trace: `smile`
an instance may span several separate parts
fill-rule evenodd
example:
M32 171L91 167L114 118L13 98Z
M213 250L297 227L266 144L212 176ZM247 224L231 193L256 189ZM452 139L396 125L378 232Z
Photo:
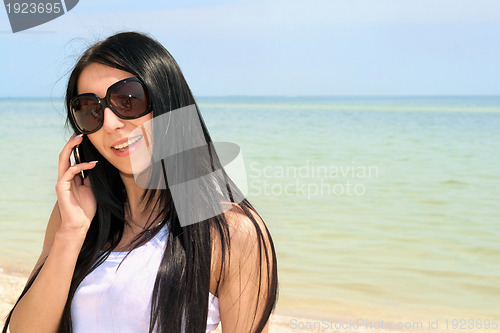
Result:
M132 139L128 139L130 140L124 143L111 147L116 150L123 151L127 150L129 147L137 142L144 137L142 136L144 135L140 135Z

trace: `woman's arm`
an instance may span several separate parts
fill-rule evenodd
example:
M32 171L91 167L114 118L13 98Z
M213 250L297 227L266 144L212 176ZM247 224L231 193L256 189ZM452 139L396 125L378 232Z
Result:
M96 210L96 204L88 178L82 184L81 180L74 177L82 170L87 170L94 167L96 163L83 163L71 167L69 157L73 147L81 142L81 137L73 138L63 148L59 158L58 177L56 188L57 200L47 226L42 253L32 274L43 264L43 266L35 280L27 292L19 301L12 313L9 327L11 333L32 332L42 333L47 332L57 332L69 290L77 258L89 227Z
M239 208L233 208L226 216L229 225L231 245L230 250L230 258L226 258L226 266L224 270L224 275L219 291L219 305L221 320L222 332L239 332L246 333L255 332L264 311L270 289L269 283L274 269L272 248L263 222L258 215L252 212L263 235L263 239L260 244L256 228L246 214ZM267 333L269 324L268 322L262 332ZM266 259L264 250L267 249L268 255Z
M33 275L36 269L44 262L43 267L31 287L18 303L14 310L11 318L10 327L11 333L24 332L57 332L60 320L66 301L75 265L83 240L69 238L52 231L61 223L58 205L56 204L48 224L42 253L35 269L32 274Z

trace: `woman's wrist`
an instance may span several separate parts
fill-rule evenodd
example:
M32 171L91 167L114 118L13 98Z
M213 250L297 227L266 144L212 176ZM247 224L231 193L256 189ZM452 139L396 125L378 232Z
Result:
M86 236L87 230L66 230L61 228L55 233L54 246L56 242L60 247L64 248L69 251L73 250L79 252L82 246Z

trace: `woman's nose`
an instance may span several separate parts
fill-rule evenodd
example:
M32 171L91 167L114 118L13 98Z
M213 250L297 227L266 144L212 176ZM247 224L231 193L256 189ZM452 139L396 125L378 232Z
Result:
M115 130L124 126L124 124L123 120L118 117L108 106L104 110L104 117L103 124L102 128L107 131L111 132Z

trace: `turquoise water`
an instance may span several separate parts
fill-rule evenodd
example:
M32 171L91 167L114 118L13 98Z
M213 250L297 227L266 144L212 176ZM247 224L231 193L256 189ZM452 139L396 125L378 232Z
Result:
M233 97L229 98L199 98L199 104L214 141L230 141L240 145L247 170L249 197L266 221L273 235L278 254L281 291L278 310L286 313L314 316L390 319L450 319L455 318L500 319L500 158L500 97L373 97L313 98ZM62 104L59 100L0 100L0 172L0 265L29 271L40 251L45 225L55 199L54 189L58 154L69 134L64 128Z

